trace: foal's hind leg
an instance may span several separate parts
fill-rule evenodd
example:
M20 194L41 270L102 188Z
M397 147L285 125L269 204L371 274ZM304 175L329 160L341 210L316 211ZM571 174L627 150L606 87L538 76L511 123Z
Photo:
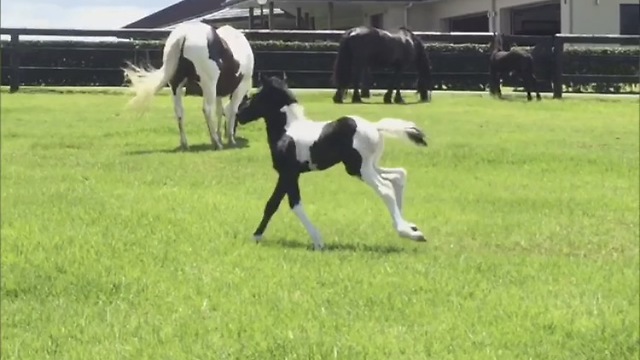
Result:
M417 241L424 241L426 240L423 234L412 224L403 219L401 212L398 206L393 185L392 183L383 177L377 172L372 163L363 163L361 174L362 178L369 186L373 188L376 192L384 201L392 218L394 227L400 236Z

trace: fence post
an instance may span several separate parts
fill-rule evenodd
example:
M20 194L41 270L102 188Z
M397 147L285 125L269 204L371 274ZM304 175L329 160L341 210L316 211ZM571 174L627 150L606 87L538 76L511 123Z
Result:
M553 90L553 99L561 99L563 92L563 60L564 44L564 40L556 34L553 41L554 48L553 49L555 69L554 71Z
M11 38L10 42L11 44L11 49L10 66L11 72L10 93L18 92L20 84L20 59L19 38L19 34L15 32L11 34Z

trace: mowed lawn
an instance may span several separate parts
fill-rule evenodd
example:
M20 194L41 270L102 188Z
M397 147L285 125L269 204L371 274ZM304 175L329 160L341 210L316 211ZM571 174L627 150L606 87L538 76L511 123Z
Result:
M576 359L637 359L639 355L639 132L637 100L568 99L527 103L521 93L504 102L481 96L435 94L431 105L333 105L329 93L299 95L310 117L324 121L349 113L372 119L391 116L415 120L429 136L428 149L391 139L387 140L382 165L406 167L408 174L404 214L427 234L428 243L415 243L397 237L384 204L367 185L346 175L342 166L301 177L302 200L309 216L324 236L328 250L315 253L305 229L283 201L259 246L251 238L275 183L262 120L237 129L245 148L211 152L199 98L190 97L185 101L187 133L193 151L176 152L179 140L170 97L158 95L149 113L138 120L122 110L129 97L113 94L3 94L1 111L2 211L2 359Z

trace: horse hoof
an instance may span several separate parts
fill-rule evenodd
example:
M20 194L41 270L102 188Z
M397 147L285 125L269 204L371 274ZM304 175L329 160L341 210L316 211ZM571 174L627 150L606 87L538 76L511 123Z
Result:
M261 234L254 234L253 237L254 241L258 244L262 241L263 237L263 235Z
M334 98L333 97L333 102L336 104L342 104L343 102L343 100L342 99Z
M323 251L325 247L324 248L324 244L314 244L313 249L315 251Z
M363 103L362 99L358 98L354 99L353 98L351 102L354 104L359 103L357 104L362 103Z
M404 99L400 98L402 99L394 99L394 103L397 104L405 104L405 103Z
M415 236L413 239L414 241L419 242L426 242L426 239L424 235L420 233L420 234Z

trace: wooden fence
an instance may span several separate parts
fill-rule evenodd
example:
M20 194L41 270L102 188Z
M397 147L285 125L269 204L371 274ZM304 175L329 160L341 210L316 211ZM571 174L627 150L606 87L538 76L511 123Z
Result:
M529 36L503 35L503 43L508 44L514 43L520 46L531 46L542 42L548 50L550 63L553 67L551 76L554 98L562 98L563 84L567 81L615 82L638 83L638 71L634 74L601 74L595 73L567 74L563 73L564 54L565 44L597 44L620 45L640 45L640 36L634 35L579 35L560 34L553 36ZM169 30L149 29L85 30L71 29L44 29L0 28L0 34L10 35L10 42L3 47L3 52L9 50L9 67L3 66L3 72L8 70L10 75L10 88L12 92L17 91L21 85L20 76L21 70L26 70L21 67L21 36L55 36L78 37L114 37L124 40L162 40L168 36ZM250 41L291 41L311 43L317 41L337 42L344 31L324 30L243 30ZM489 44L493 38L493 33L450 33L416 32L417 35L428 43L463 44ZM324 69L308 69L307 72L327 72L331 70ZM268 72L275 69L256 67L256 71ZM438 69L434 69L434 75L438 75ZM91 48L89 41L86 48Z

